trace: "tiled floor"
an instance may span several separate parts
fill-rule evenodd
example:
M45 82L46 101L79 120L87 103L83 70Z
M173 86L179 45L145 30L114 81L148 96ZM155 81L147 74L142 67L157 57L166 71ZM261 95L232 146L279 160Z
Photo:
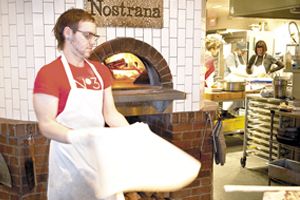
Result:
M230 136L226 136L227 151L226 158L226 162L223 166L217 165L214 166L214 200L262 200L264 194L260 192L224 192L224 185L255 185L266 186L268 185L267 166L267 161L261 159L254 156L248 156L247 158L246 167L244 168L241 167L240 160L243 154L242 147L242 135L234 135ZM272 185L278 185L278 183L273 183L272 181Z

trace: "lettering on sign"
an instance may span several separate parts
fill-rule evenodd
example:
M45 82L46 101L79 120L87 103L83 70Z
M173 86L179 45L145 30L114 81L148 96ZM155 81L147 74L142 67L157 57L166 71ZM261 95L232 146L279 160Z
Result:
M84 3L85 10L92 14L95 17L97 25L101 27L106 26L113 26L132 27L155 28L163 28L163 0L85 0Z

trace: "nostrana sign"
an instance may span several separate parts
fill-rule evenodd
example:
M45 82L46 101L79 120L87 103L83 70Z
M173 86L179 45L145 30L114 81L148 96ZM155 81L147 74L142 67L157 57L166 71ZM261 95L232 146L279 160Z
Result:
M131 27L156 28L163 28L163 0L84 0L84 8L95 17L97 25L101 27L107 26L116 27L114 26Z

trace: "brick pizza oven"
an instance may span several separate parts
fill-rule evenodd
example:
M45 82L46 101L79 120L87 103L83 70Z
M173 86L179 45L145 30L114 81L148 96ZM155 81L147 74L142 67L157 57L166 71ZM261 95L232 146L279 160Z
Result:
M204 126L208 113L214 114L214 111L180 112L172 112L172 105L174 100L185 99L185 93L173 89L172 76L167 62L155 48L141 41L131 38L119 38L106 42L96 48L91 59L96 59L105 62L106 58L119 53L131 53L135 55L147 65L144 80L147 79L142 84L134 82L129 85L120 82L112 88L117 107L126 117L131 124L137 121L148 123L152 131L179 147L201 161L201 170L196 180L188 186L178 191L164 194L163 195L157 194L156 197L161 196L165 199L188 200L208 200L212 199L212 191L213 162L211 137L209 130L204 135ZM36 123L32 122L19 121L2 119L0 122L0 151L4 158L8 166L12 182L12 187L0 185L0 199L46 199L49 141L40 134ZM25 167L28 160L33 162L33 169L29 170ZM27 142L32 138L31 143ZM203 141L204 146L200 147Z

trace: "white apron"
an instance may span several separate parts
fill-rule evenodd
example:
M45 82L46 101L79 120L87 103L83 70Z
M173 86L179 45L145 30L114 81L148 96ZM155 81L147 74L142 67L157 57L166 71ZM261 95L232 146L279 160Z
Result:
M86 161L79 158L78 154L83 153L76 150L73 145L57 142L52 139L50 143L49 162L48 198L50 200L82 200L84 199L93 200L97 199L91 186L87 183L85 183L85 176L91 175L93 174L82 174L82 177L78 176L78 171L82 168L88 169ZM77 88L76 84L69 65L64 55L62 54L61 59L69 81L71 88L65 108L57 117L56 120L60 123L69 128L76 129L91 127L104 127L104 119L102 114L103 100L103 81L99 74L93 65L87 61L100 83L102 90L93 90L81 88ZM87 160L92 160L95 158L91 157L85 156ZM87 152L88 156L92 152ZM122 198L122 194L120 194L121 200ZM111 199L117 199L112 197Z
M63 112L57 117L57 121L76 130L70 135L70 140L72 144L63 144L52 140L50 145L49 166L48 200L71 200L125 199L122 192L133 191L138 191L167 192L177 190L191 183L197 176L201 166L200 162L182 150L153 133L150 129L147 124L137 123L128 126L112 128L103 128L104 121L101 113L103 105L98 103L102 101L102 91L78 89L72 86L66 106ZM65 62L64 56L61 61ZM84 105L84 109L80 108Z
M263 65L264 61L264 57L263 56L262 64L258 66L255 65L256 62L258 58L258 56L256 56L256 58L254 62L253 71L252 76L257 77L261 77L265 76L267 72L266 71L264 66Z

